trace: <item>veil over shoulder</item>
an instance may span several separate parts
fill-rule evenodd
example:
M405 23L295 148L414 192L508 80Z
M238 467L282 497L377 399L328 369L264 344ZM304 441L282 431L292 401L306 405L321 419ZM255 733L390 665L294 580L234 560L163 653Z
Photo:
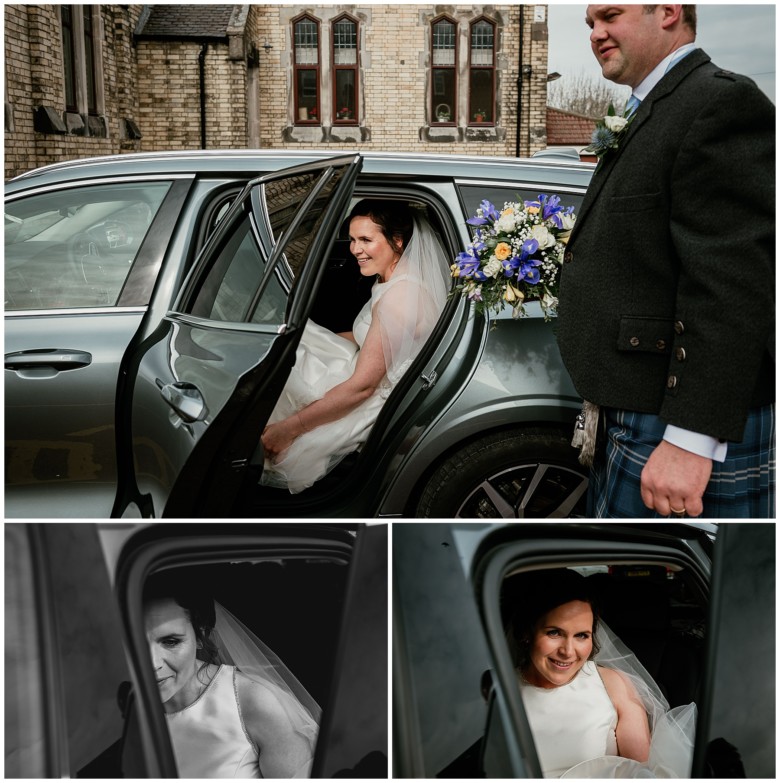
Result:
M630 682L644 706L650 723L651 741L648 762L642 763L617 756L606 756L584 761L567 770L561 777L566 778L688 778L691 772L695 735L696 707L693 703L671 709L657 684L632 652L602 621L596 635L601 649L594 659L597 665L617 671Z
M281 704L293 730L308 741L311 752L310 759L293 777L307 777L313 758L321 717L320 707L280 658L239 620L220 604L215 602L216 620L213 637L224 663L234 666L245 676L270 690Z

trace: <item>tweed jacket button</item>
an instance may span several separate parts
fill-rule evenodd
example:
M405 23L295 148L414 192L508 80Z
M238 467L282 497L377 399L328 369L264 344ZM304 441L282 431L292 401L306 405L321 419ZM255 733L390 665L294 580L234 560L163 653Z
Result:
M674 323L674 330L676 334L681 335L684 333L685 329L684 324L680 321L679 320Z
M665 340L661 339L660 339L656 342L656 346L657 350L661 351L665 350L666 346L666 344Z
M678 347L675 352L675 356L678 361L681 362L685 361L686 357L686 350L682 347Z
M640 343L640 341L638 337L635 336L630 338L629 342L632 347L638 347Z
M667 388L671 390L677 387L678 382L678 378L674 375L669 375L667 381Z
M563 262L566 264L570 263L574 260L573 251L568 250L564 252Z

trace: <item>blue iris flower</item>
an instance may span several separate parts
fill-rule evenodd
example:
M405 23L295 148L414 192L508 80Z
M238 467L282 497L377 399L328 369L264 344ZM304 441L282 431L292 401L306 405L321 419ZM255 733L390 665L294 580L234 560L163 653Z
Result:
M521 264L519 273L518 274L518 279L526 282L532 285L536 285L540 279L540 272L538 268L542 263L540 259L528 259Z
M503 261L502 264L504 271L505 277L510 278L513 276L520 265L520 258L515 255L510 258Z
M539 241L533 238L531 238L524 241L521 247L522 252L520 259L521 263L524 261L530 256L537 252L539 248Z
M466 221L470 225L475 226L484 225L488 223L497 220L500 216L494 205L486 199L480 203L482 217L476 216Z
M563 227L559 212L563 212L564 207L560 206L560 198L556 195L548 196L545 194L539 194L537 201L524 201L525 207L534 207L540 210L541 216L543 221L551 220L559 229ZM574 210L572 206L563 214L568 214Z

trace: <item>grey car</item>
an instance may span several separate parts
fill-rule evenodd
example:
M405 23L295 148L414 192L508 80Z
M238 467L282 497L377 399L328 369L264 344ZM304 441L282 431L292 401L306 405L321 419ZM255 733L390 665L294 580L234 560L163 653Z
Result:
M775 778L775 525L763 523L544 523L400 522L393 525L393 775L398 778L541 778L541 769L505 634L504 609L530 599L513 585L513 576L532 570L570 568L585 575L599 604L601 616L638 658L659 685L672 708L695 702L698 710L692 777Z
M57 164L19 177L6 185L5 224L6 516L11 517L331 517L563 517L581 514L587 481L568 443L580 401L560 360L551 323L532 302L527 317L514 321L507 312L491 323L464 300L452 298L429 342L387 401L364 447L312 488L298 495L257 486L264 458L258 438L287 377L307 317L337 331L348 329L369 291L348 251L341 222L355 199L369 196L403 200L425 210L452 259L471 239L466 221L484 198L496 204L553 193L577 209L592 173L592 165L554 161L356 153L335 158L315 153L280 151L129 155Z

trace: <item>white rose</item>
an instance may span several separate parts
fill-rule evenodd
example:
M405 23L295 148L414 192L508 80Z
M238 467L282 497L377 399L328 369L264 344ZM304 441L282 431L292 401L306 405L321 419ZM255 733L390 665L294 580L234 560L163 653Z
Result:
M508 233L514 230L515 226L515 218L514 214L510 212L510 213L502 215L495 223L495 227L498 232L504 233Z
M564 230L570 230L573 228L576 221L576 217L573 213L571 214L562 214L561 217L562 226Z
M625 128L628 123L628 119L623 117L615 116L608 116L604 118L604 122L607 129L615 133L619 133Z
M555 237L549 231L544 225L537 225L532 228L530 233L532 238L536 239L542 249L550 247L554 245L556 241Z
M485 266L482 271L488 277L494 277L503 270L503 266L501 262L494 255Z

